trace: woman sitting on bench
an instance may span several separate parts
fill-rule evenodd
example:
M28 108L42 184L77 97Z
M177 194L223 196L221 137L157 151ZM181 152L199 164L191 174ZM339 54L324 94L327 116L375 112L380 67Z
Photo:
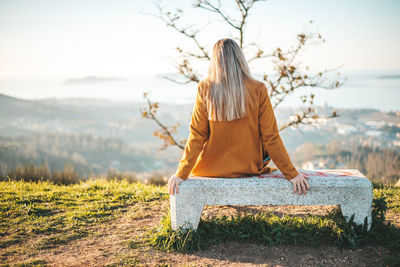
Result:
M249 68L242 51L234 40L227 38L218 41L214 46L208 77L198 83L198 89L191 119L189 137L185 146L184 153L179 163L176 173L169 178L168 182L169 194L179 193L179 184L185 180L191 175L198 176L232 178L268 174L277 169L266 165L272 160L288 181L293 182L293 192L304 193L311 188L306 180L310 177L298 172L291 162L287 151L281 139L274 112L265 84L251 77Z

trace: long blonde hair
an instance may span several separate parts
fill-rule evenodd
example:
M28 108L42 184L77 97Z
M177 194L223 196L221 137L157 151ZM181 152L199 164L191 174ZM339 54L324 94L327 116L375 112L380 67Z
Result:
M216 42L213 48L213 52L211 62L209 67L207 80L211 84L206 97L207 101L208 119L216 121L229 121L239 119L247 116L248 102L249 98L244 83L244 78L251 78L250 71L242 50L235 41L229 38L225 38Z

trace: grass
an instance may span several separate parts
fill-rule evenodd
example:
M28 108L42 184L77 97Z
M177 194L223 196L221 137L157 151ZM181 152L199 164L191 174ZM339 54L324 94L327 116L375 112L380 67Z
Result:
M10 259L19 255L25 255L19 266L46 265L44 258L34 258L42 251L51 250L61 245L96 234L92 228L97 225L119 218L127 209L132 220L145 217L157 210L153 208L169 199L166 186L148 185L138 182L131 183L127 180L93 179L78 184L62 185L47 181L28 182L24 181L0 181L0 247L3 259ZM368 245L384 247L392 251L391 255L385 258L385 265L400 265L398 254L400 247L400 229L389 222L386 218L400 213L400 187L386 186L374 183L373 217L372 228L368 233L364 227L346 222L338 209L324 216L291 217L287 216L280 217L270 212L246 213L231 217L221 216L213 219L201 220L197 230L171 229L170 214L164 214L160 223L147 229L140 228L136 234L144 237L135 237L124 246L133 252L134 256L128 255L120 259L120 265L139 264L141 253L148 253L151 249L180 252L191 252L206 249L214 245L233 240L241 242L250 242L270 246L285 244L316 246L324 244L333 244L343 249L361 247Z
M140 183L130 183L125 180L119 181L115 180L107 181L103 179L97 179L70 185L57 185L49 181L30 182L16 181L0 182L0 248L5 248L33 237L39 237L34 245L35 249L45 249L87 236L88 232L88 227L114 219L130 205L140 202L148 202L168 198L165 188L159 186L147 185Z
M214 245L233 240L240 242L250 242L269 246L285 244L318 246L322 244L333 244L343 249L348 248L356 248L368 245L380 245L390 250L393 254L386 258L386 264L391 265L400 264L398 253L400 249L400 228L385 221L386 212L400 213L400 188L396 187L374 184L373 199L373 216L371 230L367 232L366 225L358 225L350 220L347 224L339 209L334 210L325 216L309 216L305 218L285 216L281 218L270 212L262 212L247 214L238 214L238 216L223 216L208 220L201 220L197 230L180 228L175 231L171 229L170 214L164 215L158 228L152 229L148 240L149 244L164 251L191 252L206 249Z

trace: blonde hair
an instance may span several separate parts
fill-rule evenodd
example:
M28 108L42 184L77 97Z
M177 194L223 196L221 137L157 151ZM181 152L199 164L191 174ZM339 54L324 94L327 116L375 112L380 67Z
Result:
M239 119L247 116L248 93L243 82L245 78L251 78L250 71L242 50L235 41L229 38L225 38L216 42L213 48L213 52L207 78L210 85L206 99L207 101L208 119L216 121L229 121Z

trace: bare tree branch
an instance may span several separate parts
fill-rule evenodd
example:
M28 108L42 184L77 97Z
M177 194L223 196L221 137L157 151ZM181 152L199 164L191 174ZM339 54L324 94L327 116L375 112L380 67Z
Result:
M186 141L182 140L178 142L173 136L173 133L176 133L177 129L180 125L179 123L171 127L168 127L163 124L157 119L155 115L157 111L158 107L158 103L157 102L153 103L151 101L148 97L148 93L144 93L143 97L147 100L147 108L144 108L140 110L142 115L142 117L150 119L156 122L157 124L161 129L162 130L156 130L153 134L153 136L157 136L164 141L164 145L160 148L163 149L171 145L174 145L180 148L180 149L184 149L184 145Z
M221 10L221 4L218 0L218 6L214 5L210 1L206 0L198 0L194 7L201 8L211 12L216 13L221 16L226 23L239 32L239 37L237 38L239 41L239 46L243 49L244 39L244 28L246 23L246 19L247 19L249 15L249 11L253 6L257 2L264 1L262 0L253 0L247 1L237 0L235 1L239 10L241 14L241 17L239 21L232 19Z
M209 2L210 1L198 0L194 7L198 7L206 10L209 11L219 14L229 25L235 29L239 30L240 29L236 24L237 22L231 19L221 11L220 7L221 5L220 1L218 1L218 7L217 7Z
M303 125L308 124L312 125L320 119L322 118L327 119L334 118L339 116L335 110L332 114L333 115L325 116L321 116L316 114L314 109L312 108L308 108L307 110L295 115L296 119L286 123L287 124L282 125L279 129L281 131L289 127L296 126L303 124Z
M301 52L309 47L320 44L325 42L320 33L312 31L305 30L296 36L297 41L295 46L284 49L278 48L267 54L256 42L249 42L246 46L245 41L245 29L251 10L256 2L260 2L265 0L234 0L235 7L238 12L237 17L233 18L222 10L220 1L200 0L196 0L192 7L202 9L209 13L215 14L220 18L235 31L236 35L232 38L238 40L239 44L242 49L252 46L256 48L255 54L249 58L248 63L252 62L256 60L270 59L274 65L274 74L264 74L262 79L266 83L270 97L273 101L273 108L275 108L285 100L287 96L302 88L335 89L343 85L345 79L341 78L339 71L335 79L329 79L326 77L341 67L338 67L314 73L311 72L308 66L303 67L296 61ZM181 61L173 63L175 68L183 79L182 81L166 76L164 78L178 84L187 84L193 82L197 83L201 80L200 76L191 65L193 60L210 61L210 54L200 42L198 36L200 29L193 30L193 25L187 26L180 26L183 13L182 9L177 9L173 12L165 10L160 3L155 3L159 11L159 15L148 14L164 21L167 27L171 27L180 34L193 42L196 48L196 52L184 49L179 46L176 49ZM297 127L303 124L312 125L320 119L329 119L339 116L335 110L330 116L319 116L313 107L313 103L314 93L309 96L300 97L304 103L309 102L310 106L303 111L295 115L295 119L288 122L280 127L280 131L289 127ZM156 111L158 106L154 107L149 98L145 95L148 105L147 109L142 110L143 117L154 120L161 130L155 132L155 135L164 140L164 148L170 145L174 145L182 149L184 148L184 141L177 142L173 137L177 126L167 127L156 118Z
M174 29L185 36L191 39L196 45L201 52L203 57L209 60L210 60L210 58L207 52L204 47L205 46L200 45L200 44L196 36L198 34L199 30L194 30L196 31L188 32L189 28L193 26L181 27L178 26L177 23L181 18L181 14L184 12L180 9L176 9L176 13L174 13L174 14L169 11L164 11L164 10L160 3L154 2L153 3L155 4L159 11L159 15L156 15L148 13L141 13L145 14L150 15L162 20L167 25L165 26L170 27Z

